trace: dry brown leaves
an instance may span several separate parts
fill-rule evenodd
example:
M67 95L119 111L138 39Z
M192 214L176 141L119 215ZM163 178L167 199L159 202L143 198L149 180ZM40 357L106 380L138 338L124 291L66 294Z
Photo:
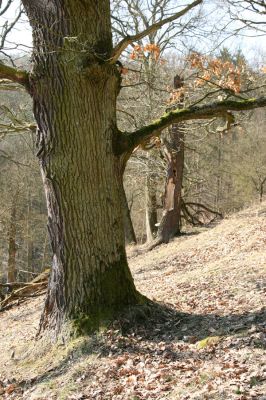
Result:
M241 89L241 76L245 71L245 67L243 64L235 65L229 61L223 61L220 59L215 59L204 56L198 53L192 53L186 58L192 68L198 71L198 77L195 82L195 86L202 86L206 84L213 84L220 87L224 89L228 89L236 93L239 93Z
M143 400L147 399L196 400L266 400L266 313L265 304L266 282L265 273L266 251L266 218L255 208L238 214L199 234L180 238L151 252L130 257L130 263L138 289L147 296L161 303L151 315L140 313L132 327L132 317L125 316L106 332L95 337L95 344L87 353L73 352L60 367L30 383L26 383L22 368L18 376L19 357L16 348L13 360L10 355L16 341L27 341L25 324L29 324L28 328L32 335L34 331L33 326L37 326L39 312L34 312L38 300L21 306L20 311L25 315L19 320L19 310L10 310L0 316L0 337L5 343L0 345L3 361L0 367L0 398L35 399ZM14 336L8 341L8 334Z

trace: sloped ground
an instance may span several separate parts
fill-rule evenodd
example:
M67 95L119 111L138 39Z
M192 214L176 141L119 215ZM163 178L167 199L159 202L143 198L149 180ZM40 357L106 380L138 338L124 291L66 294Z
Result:
M157 309L151 310L149 319L139 310L134 328L126 332L127 318L118 322L108 331L89 338L80 339L68 346L62 345L48 351L43 343L34 341L43 299L38 298L0 314L0 398L29 399L76 399L117 400L167 399L262 400L266 399L266 224L266 203L259 208L251 208L224 220L216 227L197 234L179 238L148 253L136 255L137 251L130 249L130 264L138 289L150 298L162 303Z

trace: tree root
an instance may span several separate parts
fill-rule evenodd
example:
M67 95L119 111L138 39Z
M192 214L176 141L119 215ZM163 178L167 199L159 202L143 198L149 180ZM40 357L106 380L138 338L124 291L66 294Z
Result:
M182 198L181 203L181 218L185 220L188 223L193 226L207 226L214 222L218 218L222 220L223 216L219 211L213 210L209 207L200 203L190 202L185 202ZM146 251L150 251L162 244L167 244L167 243L162 236L157 236L154 240L146 245L143 250ZM170 236L169 240L177 236L182 235L182 233L176 233L175 236Z
M164 243L163 238L161 237L157 237L159 238L155 238L152 242L148 244L145 250L147 251L151 251L152 250L158 246Z
M190 202L186 202L182 199L181 211L182 209L182 218L191 225L194 226L205 226L210 224L216 220L218 218L223 219L223 215L219 212L208 207L207 206L200 203ZM192 211L189 210L190 207Z

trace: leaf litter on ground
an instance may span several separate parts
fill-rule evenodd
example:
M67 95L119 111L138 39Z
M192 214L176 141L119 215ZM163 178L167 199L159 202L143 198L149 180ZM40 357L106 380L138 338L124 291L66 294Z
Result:
M41 342L34 342L44 297L33 299L0 314L0 399L40 399L143 400L147 399L192 400L266 400L266 309L265 305L266 283L266 219L260 211L266 204L262 204L229 217L213 228L200 230L196 235L185 235L146 254L133 247L128 250L130 265L138 290L157 303L148 312L140 308L135 315L123 316L111 326L109 330L76 342L70 346L62 345L48 353Z

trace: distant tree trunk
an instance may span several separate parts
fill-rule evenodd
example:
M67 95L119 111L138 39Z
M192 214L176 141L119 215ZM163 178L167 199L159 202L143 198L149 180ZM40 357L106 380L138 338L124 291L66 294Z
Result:
M130 155L129 154L125 154L120 157L119 170L120 183L121 191L121 199L122 211L124 227L125 240L127 244L136 244L137 242L136 236L131 216L125 191L123 182L123 178L126 165L127 162Z
M171 238L180 233L181 225L181 212L182 186L184 162L184 133L179 125L175 124L169 129L169 139L164 140L168 164L165 189L163 211L162 219L159 226L157 237L157 240L167 244Z
M31 227L32 221L31 222L32 216L32 201L30 189L28 191L28 200L27 219L27 230L26 234L27 246L27 270L30 272L34 272L33 259L33 246L32 229L32 225Z
M154 172L154 168L153 161L155 156L156 158L156 153L150 150L147 155L148 162L147 163L147 170L145 185L145 215L146 237L146 242L148 243L153 241L156 236L158 228L157 223L158 223L157 208L157 200L156 191L157 193L156 175ZM148 119L151 119L153 114L153 110L155 106L155 101L153 87L155 83L155 65L154 61L150 58L144 58L144 63L145 79L147 84L148 108ZM154 34L150 34L149 39L150 43L154 43Z
M161 243L168 243L171 238L180 233L181 225L181 207L182 187L184 163L184 128L179 124L173 124L169 129L167 134L165 134L163 142L165 147L165 151L168 164L163 205L163 215L158 230L156 242ZM177 75L174 79L174 88L177 89L181 88L184 84L182 79ZM181 95L179 107L182 107L183 97Z
M124 229L125 235L125 239L127 244L136 244L137 242L136 235L134 229L132 220L129 207L128 208L128 203L126 195L123 184L122 183L121 194L122 209L123 215Z
M264 178L260 183L260 202L262 202L263 198L264 191L264 187L266 180L266 178Z
M148 243L154 240L155 237L157 232L157 221L158 223L157 214L157 209L156 186L155 177L152 172L148 171L146 178L145 193L145 201L146 207L145 211L146 215L146 239Z
M11 208L10 221L8 235L8 255L7 276L7 281L8 283L17 281L16 280L16 250L17 252L16 239L17 230L16 221L16 211L17 213L16 197L13 199L13 203Z
M216 209L219 210L220 210L221 206L221 199L222 179L221 167L222 161L222 133L218 133L217 155L217 159L218 163L216 179L217 183L216 194Z
M43 252L41 264L41 272L45 270L48 266L48 264L46 264L47 249L48 233L45 234L45 235L43 247Z

